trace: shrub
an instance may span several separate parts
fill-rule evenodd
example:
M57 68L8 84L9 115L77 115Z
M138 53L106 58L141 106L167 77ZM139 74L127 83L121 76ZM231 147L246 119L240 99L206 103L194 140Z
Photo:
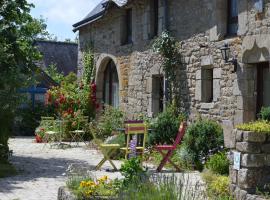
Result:
M136 157L134 157L130 159L125 161L121 166L120 171L123 176L124 176L124 180L123 182L124 186L126 186L130 183L135 179L139 178L140 176L144 175L144 171L141 165L141 161L140 158Z
M108 138L108 141L107 139L106 143L111 144L119 144L121 148L122 147L124 146L126 141L125 140L125 134L118 134L118 135L111 137L113 138ZM123 150L122 152L120 149L118 149L111 155L111 159L118 159L123 158L125 154Z
M36 127L39 125L40 120L41 116L47 116L48 112L47 108L42 104L40 103L36 103L34 107L32 107L31 102L24 107L18 109L17 112L18 113L15 119L14 125L16 129L16 134L18 133L21 135L25 135L27 136L34 135Z
M185 135L184 138L182 145L185 146L186 150L192 157L194 164L201 169L203 161L208 157L209 151L223 145L223 131L221 126L216 122L211 120L205 119L199 119L197 122L189 126Z
M261 119L263 120L270 121L270 107L262 107L262 108L259 114Z
M261 133L270 133L270 123L264 120L260 120L258 121L247 123L241 124L236 126L237 129L245 131L249 131Z
M216 174L211 171L207 170L202 173L202 177L203 179L206 183L208 196L211 198L209 199L224 200L233 200L229 190L230 180L229 182L229 177Z
M186 118L183 114L179 115L176 110L177 109L173 106L169 106L166 110L158 115L156 120L154 123L152 128L154 129L153 133L149 135L149 138L150 144L158 144L162 143L171 144L174 142L180 123Z
M222 152L215 154L212 156L210 158L206 163L206 168L210 170L215 173L222 175L228 175L229 173L229 164L230 164L225 152Z
M116 108L114 108L110 106L105 106L105 107L104 111L102 115L98 120L97 125L99 130L94 134L96 134L98 138L105 139L110 136L111 136L113 131L123 126L124 116L122 111Z

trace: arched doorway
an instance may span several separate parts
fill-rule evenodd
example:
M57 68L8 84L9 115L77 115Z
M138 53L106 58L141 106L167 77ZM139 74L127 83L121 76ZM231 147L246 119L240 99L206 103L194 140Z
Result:
M119 107L119 80L117 70L114 62L112 61L114 60L109 60L103 73L104 80L103 81L103 100L104 104L110 105L114 107Z

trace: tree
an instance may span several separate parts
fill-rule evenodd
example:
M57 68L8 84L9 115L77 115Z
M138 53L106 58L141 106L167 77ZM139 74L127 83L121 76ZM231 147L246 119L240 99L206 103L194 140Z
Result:
M46 37L47 31L43 20L33 19L30 14L30 10L33 5L26 2L26 0L0 0L0 42L1 46L0 51L0 128L0 163L7 159L8 147L7 141L11 132L15 111L20 101L20 94L18 93L18 89L30 83L34 76L32 76L36 68L35 65L35 61L39 60L41 56L37 50L33 45L34 40L42 37Z

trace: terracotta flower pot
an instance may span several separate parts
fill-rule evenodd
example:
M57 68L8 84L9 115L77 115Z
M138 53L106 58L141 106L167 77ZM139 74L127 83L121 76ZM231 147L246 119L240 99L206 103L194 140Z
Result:
M42 143L42 138L38 135L35 136L36 142L37 143Z

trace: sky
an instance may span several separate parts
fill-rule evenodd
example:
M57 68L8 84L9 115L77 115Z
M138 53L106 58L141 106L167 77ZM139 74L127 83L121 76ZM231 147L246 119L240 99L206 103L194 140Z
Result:
M45 19L47 25L47 29L49 33L57 37L57 40L62 41L68 39L75 40L76 34L71 30L73 29L72 25L81 20L102 0L28 0L29 3L33 3L36 7L31 9L31 15L36 18L40 18L42 16L43 19Z

